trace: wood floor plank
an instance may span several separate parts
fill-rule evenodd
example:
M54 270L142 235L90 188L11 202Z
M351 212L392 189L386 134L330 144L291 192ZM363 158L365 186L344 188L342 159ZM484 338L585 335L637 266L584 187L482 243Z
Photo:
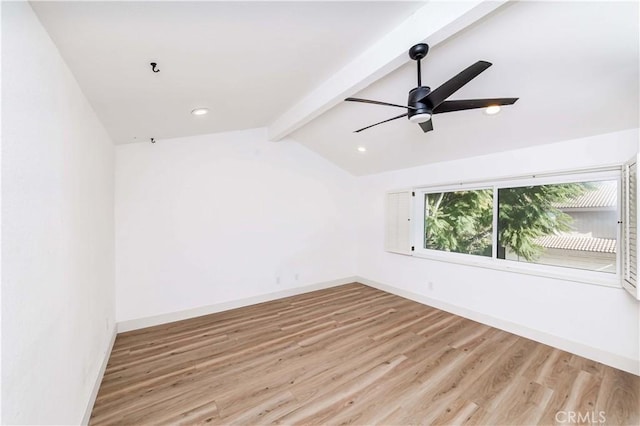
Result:
M512 382L507 391L500 395L499 403L491 407L485 405L483 413L476 417L476 421L486 424L514 424L519 425L538 424L543 414L545 409L553 394L553 390L543 386L524 377L518 375Z
M419 377L426 378L428 371L435 371L433 367L436 363L426 362L430 360L438 360L443 353L451 355L457 354L449 349L444 349L438 345L430 345L429 341L425 339L425 344L402 352L410 359L399 367L394 377L386 379L373 388L354 396L344 408L332 421L338 424L372 424L381 418L391 415L395 410L394 401L401 401L405 404L409 403L415 394L416 396L425 385L415 379ZM459 375L451 374L442 383L437 392L430 401L434 401L447 394L447 390L459 390L465 386L465 371L477 371L485 361L482 357L484 353L494 358L496 352L493 346L501 336L497 336L495 341L489 341L484 345L484 349L474 353L474 358L470 358L465 361L465 365L458 368ZM461 352L457 352L458 356L466 356ZM476 377L471 374L467 377Z
M295 397L288 391L284 391L276 394L263 401L253 404L248 408L244 410L239 410L236 414L228 416L215 423L226 424L244 424L248 425L259 424L266 424L274 422L279 418L296 409L299 405Z
M605 367L604 375L602 381L598 394L595 410L598 414L602 412L606 419L606 423L612 425L636 425L640 424L640 413L638 409L640 398L640 377L631 375L616 369Z
M463 399L456 399L452 403L447 405L434 420L432 424L435 425L456 425L463 424L470 419L477 410L478 406L475 403L467 401Z
M404 355L398 355L393 358L383 362L359 376L345 386L334 392L327 392L309 401L302 406L282 417L277 421L280 423L297 423L304 422L322 425L323 421L313 422L311 417L321 415L323 411L331 408L335 409L341 402L362 389L370 385L385 375L390 373L393 369L407 359Z
M356 283L332 288L130 332L118 334L91 416L91 425L133 425L216 424L233 425L284 424L435 424L439 425L556 424L559 411L582 413L581 423L592 423L602 411L608 425L640 425L640 378L587 359L430 307Z
M410 336L403 336L372 347L370 343L363 346L363 350L352 354L344 352L341 357L342 362L335 362L334 356L326 357L321 365L322 371L313 371L306 375L298 378L291 390L298 400L304 403L322 393L330 393L352 379L379 364L381 359L387 359L397 354L402 354L403 349L409 349L424 344L423 339L419 336L414 335ZM354 354L359 361L356 366L349 362Z

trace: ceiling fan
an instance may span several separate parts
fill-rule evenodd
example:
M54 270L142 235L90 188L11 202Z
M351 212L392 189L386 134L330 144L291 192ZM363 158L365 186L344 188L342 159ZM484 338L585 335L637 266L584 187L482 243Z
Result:
M432 115L437 114L471 109L484 108L492 106L513 105L519 98L501 98L454 100L446 100L454 93L492 65L489 61L479 61L464 70L431 92L430 87L422 86L421 77L421 60L427 55L429 48L428 44L420 43L410 48L409 57L417 62L417 80L418 86L411 90L408 97L408 105L401 105L378 101L351 97L345 99L345 101L366 103L403 108L408 112L356 130L354 134L375 126L407 116L410 122L418 123L425 133L433 130Z

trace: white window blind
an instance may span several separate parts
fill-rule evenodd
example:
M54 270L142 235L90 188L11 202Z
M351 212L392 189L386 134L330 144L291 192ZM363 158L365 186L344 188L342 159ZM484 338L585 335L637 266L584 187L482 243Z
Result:
M412 191L403 191L389 192L386 196L386 211L385 234L385 250L391 252L403 254L412 254L412 243L411 239L412 233L411 219L412 197Z
M638 289L637 277L638 261L637 253L638 249L637 234L637 214L638 196L637 173L637 157L635 157L624 165L622 184L622 197L623 201L622 218L623 226L622 231L623 253L623 263L622 267L623 271L623 287L635 297L640 299L640 293Z

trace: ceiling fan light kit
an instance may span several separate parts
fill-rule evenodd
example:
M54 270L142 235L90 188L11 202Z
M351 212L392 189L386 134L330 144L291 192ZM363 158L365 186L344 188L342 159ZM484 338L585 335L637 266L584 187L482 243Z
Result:
M409 117L409 121L413 122L414 123L423 123L430 120L431 118L431 114L427 112L421 112L413 115Z
M500 105L513 105L519 98L499 98L456 100L446 100L453 94L492 65L489 61L479 61L464 70L431 92L430 87L422 85L421 76L421 60L428 54L429 46L424 43L413 45L409 51L409 57L417 62L417 86L409 91L407 105L401 105L366 99L346 97L345 101L356 102L403 108L408 112L354 131L357 133L375 126L404 117L408 118L411 122L419 124L424 133L433 130L432 115L443 113L474 109L486 108L485 112L490 115L495 114L500 111Z

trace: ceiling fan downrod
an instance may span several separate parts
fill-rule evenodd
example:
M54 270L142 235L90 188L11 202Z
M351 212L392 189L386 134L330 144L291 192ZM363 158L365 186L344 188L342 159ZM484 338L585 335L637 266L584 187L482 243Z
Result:
M429 46L425 43L421 43L415 45L410 48L409 53L410 58L417 62L417 79L418 87L422 86L421 85L421 61L427 54L429 50Z

